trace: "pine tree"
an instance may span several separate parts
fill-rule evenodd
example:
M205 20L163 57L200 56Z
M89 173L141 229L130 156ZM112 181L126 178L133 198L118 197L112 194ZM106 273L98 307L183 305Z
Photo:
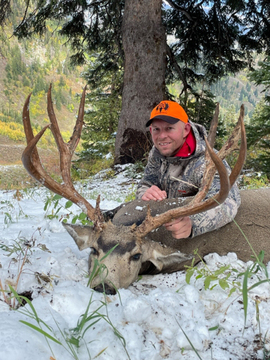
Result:
M33 33L44 34L46 30L46 20L53 19L64 22L59 32L68 38L75 52L71 59L80 63L84 62L94 53L99 55L99 62L104 64L100 71L114 67L116 72L119 70L118 64L125 64L122 108L117 132L116 155L118 161L137 160L131 156L120 155L132 147L135 154L142 138L147 143L145 122L155 104L169 95L165 91L165 85L178 81L182 82L181 97L188 99L191 93L204 83L210 84L229 73L235 73L247 66L252 67L252 50L270 52L270 9L268 0L245 0L241 1L175 0L118 0L101 1L69 0L44 1L37 0L35 9L27 8L23 22L16 28L15 33L20 37L27 37ZM166 44L166 37L173 34L174 41ZM0 6L0 12L6 10Z
M123 72L121 69L116 73L113 68L111 71L107 71L102 77L96 76L92 80L92 71L97 75L96 68L104 66L94 56L91 60L91 69L84 73L84 77L89 80L89 91L87 95L86 104L90 104L90 109L85 113L84 122L85 123L82 134L82 145L84 149L79 155L81 160L90 161L100 158L109 153L113 154L114 148L115 136L117 129L118 120L121 108L121 88Z
M265 96L256 107L256 108L252 117L250 126L247 126L247 130L248 148L257 156L249 158L249 164L254 167L254 169L258 171L262 171L267 174L268 178L270 178L270 96L268 92L270 88L270 56L265 61L259 63L259 68L250 75L250 79L254 81L258 85L264 85Z

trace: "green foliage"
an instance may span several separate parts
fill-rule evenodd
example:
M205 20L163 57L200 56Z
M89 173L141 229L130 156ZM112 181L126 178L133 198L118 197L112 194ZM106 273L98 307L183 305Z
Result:
M266 23L261 19L269 17L269 8L263 3L259 5L245 1L240 3L235 1L224 2L218 1L213 2L193 0L188 1L176 0L169 6L163 7L162 12L164 28L167 36L173 34L174 39L171 44L167 64L167 85L177 81L181 81L183 90L194 89L196 84L203 81L210 84L228 73L235 73L252 63L251 50L260 52L264 50L269 51L269 34ZM46 34L46 22L53 19L62 20L64 25L58 32L68 38L75 52L71 59L81 64L87 60L87 55L96 54L100 65L96 70L101 77L109 70L113 69L116 73L124 60L122 41L122 26L125 1L114 0L107 2L100 2L97 7L95 2L84 2L77 0L72 2L60 1L45 3L40 1L38 7L28 13L24 21L15 30L15 34L20 38L30 36L34 33L41 35ZM93 21L88 21L89 17Z
M61 346L72 355L75 360L79 360L78 356L76 351L72 345L68 340L67 336L64 333L64 331L59 331L64 338L64 342L60 341L56 336L52 328L48 325L39 317L35 308L30 300L24 296L20 295L10 286L10 290L16 300L17 300L21 307L25 304L24 303L28 305L28 307L25 306L20 312L36 322L38 324L36 325L24 320L20 320L20 322L34 330L43 335L46 342L54 358L55 358L53 351L50 345L49 340L50 340ZM59 326L56 322L59 330L60 330Z
M7 19L6 18L8 15L9 17L11 13L12 15L11 9L11 5L9 1L1 1L0 8L0 25L3 26L3 25Z
M270 97L266 92L263 100L257 105L249 126L247 126L247 131L248 147L251 153L251 155L248 160L249 165L253 167L256 171L260 171L265 173L270 179ZM256 85L264 84L265 88L265 92L270 88L270 57L268 57L266 61L258 63L260 67L257 70L250 74L250 79L255 81Z
M88 220L87 215L83 212L82 212L78 214L74 214L70 209L73 204L70 200L66 201L64 205L63 205L59 202L64 198L58 194L54 194L50 192L45 201L44 209L45 213L45 217L49 218L50 220L55 218L56 219L60 219L65 223L69 220L74 225L77 221L84 225L88 225L92 224L90 220ZM65 212L63 215L63 211ZM61 216L60 212L62 212Z
M44 79L44 77L39 75L35 81L35 84L33 90L33 95L37 95L40 92L47 92L48 90L49 85L48 87L48 85Z
M191 347L197 356L200 360L203 360L199 354L197 350L194 346L192 342L182 327L178 321L176 320L177 323L184 335L188 341Z
M0 247L2 250L7 252L7 256L13 256L15 253L17 257L18 256L24 254L26 246L26 239L24 238L20 238L20 237L16 240L14 240L12 245L10 245L0 244ZM28 247L28 244L27 245Z
M132 201L136 199L136 196L137 186L135 186L133 185L131 189L131 192L126 196L125 201L126 202Z
M106 64L109 62L117 64L121 54L121 40L119 41L121 34L122 15L124 6L124 1L113 0L109 2L100 2L97 7L95 3L89 2L76 1L68 2L53 2L46 4L40 0L37 8L30 10L25 20L15 29L15 33L21 38L30 36L34 33L42 35L47 33L46 21L54 19L58 20L64 19L63 26L58 30L61 35L69 37L72 48L77 52L72 56L73 62L82 63L86 58L86 52L91 53L101 51L100 56L100 63ZM93 21L87 21L90 17ZM88 17L84 16L87 11Z
M42 40L34 36L30 39L18 41L16 37L11 37L12 27L22 19L25 9L25 2L18 0L13 3L12 23L6 22L4 30L0 27L1 55L5 57L1 65L2 76L0 80L2 87L2 93L4 96L0 97L0 121L8 123L11 122L22 123L22 109L24 101L31 91L30 115L31 119L34 124L44 124L44 119L48 117L46 110L46 95L49 85L53 78L53 86L52 95L56 110L56 114L61 126L64 119L64 130L72 130L71 120L74 124L74 105L77 105L78 100L71 88L72 82L76 83L74 87L79 90L80 85L76 78L79 76L80 68L71 65L70 58L70 48L65 38L59 35L55 30L59 26L59 22L47 22L47 34ZM24 134L23 137L17 138L12 137L12 140L21 141L25 139ZM65 113L65 108L69 109L66 117ZM10 138L10 133L4 135Z
M210 91L206 90L202 89L194 92L193 90L187 92L179 98L179 102L185 109L189 117L189 119L206 127L207 130L209 130L210 126L216 106L216 102L214 100L214 95ZM224 122L221 116L219 119L219 124L216 139L216 148L220 148L220 146L224 141L224 137L228 134Z
M26 66L22 59L21 52L21 51L18 44L15 44L15 46L10 48L9 59L9 61L6 66L6 70L7 78L15 80L18 80L20 75L22 75L26 70Z
M236 73L247 66L250 66L252 61L250 49L262 50L261 45L268 43L264 49L269 50L269 32L261 34L262 38L258 38L257 45L254 41L254 37L250 36L244 29L252 17L250 13L261 11L261 14L268 14L269 10L266 4L261 7L256 5L252 2L221 1L207 2L189 1L177 0L171 8L164 12L164 21L167 33L172 34L175 38L171 46L174 56L170 58L169 64L170 70L177 72L177 74L168 73L174 81L176 77L183 82L183 87L184 91L204 80L206 84L211 84L228 73ZM180 66L180 70L176 71L175 62ZM250 26L255 26L254 21ZM239 46L234 46L236 41ZM256 34L258 36L261 29Z
M19 196L15 195L19 192L17 191L14 196L12 200L1 200L0 203L0 211L5 214L4 221L5 226L7 227L11 224L17 222L18 222L19 218L23 217L26 218L28 217L23 210L20 204L20 194Z
M204 285L205 290L212 290L218 285L224 290L228 289L228 296L230 297L236 290L240 289L241 285L240 281L237 278L239 271L231 267L231 265L226 265L222 266L214 272L210 270L207 266L201 258L202 264L205 266L201 267L194 266L194 262L193 260L192 265L187 267L186 274L186 282L189 284L192 276L194 276L196 280L203 279ZM195 255L198 255L197 251L193 251Z
M132 179L136 179L141 178L142 173L144 172L145 164L145 163L141 161L137 161L134 165L133 163L132 166L128 166L127 170L126 168L126 173L128 177Z
M185 98L184 96L180 97L180 104L185 108L188 113L190 119L195 122L199 123L203 125L208 129L209 129L212 118L216 107L216 103L214 99L214 95L208 90L201 89L197 91L191 91L190 93L186 93ZM222 122L219 122L220 130L222 127ZM224 136L221 130L220 136Z
M180 104L185 108L188 113L189 118L193 121L199 123L203 125L209 129L213 114L215 110L216 105L214 99L214 95L210 91L206 90L196 91L191 91L184 96L180 97Z
M244 174L241 178L240 186L243 188L252 189L256 189L264 187L269 187L270 182L266 174L262 174L261 172L258 173L254 172L256 173Z
M83 179L90 178L88 177L96 174L101 171L111 167L113 164L113 159L112 157L106 158L99 158L87 156L84 157L84 152L79 153L77 154L83 158L73 162L72 170L72 174L73 178L78 179Z
M270 78L269 74L270 68L270 58L269 56L264 59L264 60L259 62L259 68L255 70L251 73L248 76L250 80L254 81L256 85L264 84L266 90L270 88Z
M86 99L86 104L90 104L90 109L86 111L84 118L85 125L82 134L82 145L84 150L79 155L81 160L91 162L94 160L102 158L106 154L114 152L115 133L116 133L121 106L121 86L123 74L123 69L117 70L115 67L107 68L102 77L98 76L99 68L103 68L96 57L92 57L88 71L84 73L84 78L88 81L90 89Z
M13 118L14 121L22 123L21 113L21 109L17 111L14 102L14 93L19 96L19 91L25 93L25 97L32 91L32 95L30 109L30 116L35 119L36 117L44 114L46 117L45 94L49 89L48 69L52 70L51 58L46 56L43 64L36 58L29 60L31 61L30 66L26 66L26 60L22 58L22 52L27 54L26 43L20 44L20 48L16 42L15 45L11 45L11 52L7 55L6 76L4 82L5 88L4 92L8 100L8 107L3 104L3 117L0 113L0 119L3 121L10 121L9 118ZM54 82L52 93L53 100L56 105L56 109L60 112L62 105L67 106L71 109L75 100L70 93L67 83L62 75L59 80ZM48 46L47 44L48 49L54 46L52 40ZM57 67L58 63L54 60L54 66ZM66 48L66 54L68 51Z
M95 310L90 310L94 302L92 293L85 311L78 320L75 328L69 329L61 329L58 323L54 320L59 332L61 336L57 335L53 328L40 318L35 308L30 300L24 296L20 295L10 286L10 290L16 300L17 300L21 307L19 312L26 316L37 324L23 320L20 320L20 322L44 336L44 338L54 358L55 357L51 346L49 340L59 345L69 353L75 360L79 360L79 350L82 345L86 345L89 357L91 359L90 351L84 339L84 336L88 330L91 330L95 324L102 320L106 322L111 327L119 341L120 341L125 351L127 358L131 359L126 348L126 342L124 338L111 321L107 309L107 305L106 301L100 301L101 305L97 307L94 306ZM105 308L107 314L104 314L100 311ZM25 303L27 306L22 307ZM101 354L99 353L96 357L97 357Z
M230 264L221 266L216 271L211 271L208 266L204 263L202 258L200 257L202 266L194 266L194 260L191 266L187 266L186 277L186 282L190 284L191 277L195 277L195 280L202 279L203 281L205 290L213 290L216 286L220 286L223 290L227 292L229 298L234 292L242 294L244 313L244 326L246 325L248 302L248 296L250 291L264 283L269 283L270 281L267 269L263 262L264 256L264 251L261 251L259 255L255 255L253 265L247 267L244 271L240 271L232 267ZM253 284L248 287L249 279L257 279L257 281L252 283ZM198 255L196 250L194 255Z
M258 101L262 98L262 94L258 90L257 86L253 84L246 78L245 83L242 79L242 74L248 74L249 70L248 67L241 72L237 74L231 74L218 80L217 82L213 83L210 87L211 92L215 94L215 98L220 104L223 109L228 109L234 106L237 112L244 101L245 111L245 120L247 124L247 115L249 119L254 111L256 105ZM256 64L260 58L259 54L253 59ZM245 95L241 100L240 97L244 93Z
M100 283L96 285L102 284L104 289L104 294L105 292L105 281L108 275L108 270L106 266L101 262L110 255L118 245L117 243L114 247L113 247L99 260L95 258L94 260L94 264L93 269L88 279L88 286L90 286L91 287L93 280L98 277L100 278ZM113 284L110 284L115 288L116 292L117 290Z

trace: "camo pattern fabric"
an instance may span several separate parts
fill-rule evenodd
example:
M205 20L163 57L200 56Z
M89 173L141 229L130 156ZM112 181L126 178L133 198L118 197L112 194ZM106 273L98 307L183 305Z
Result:
M138 185L136 196L137 199L140 199L148 188L154 185L158 186L161 190L165 190L168 198L194 196L200 189L205 167L205 151L206 147L204 137L207 136L206 130L203 126L194 123L190 121L191 126L196 139L196 149L193 155L187 158L175 157L163 157L154 145L149 154L148 163L145 169L143 178ZM220 228L233 220L241 203L239 191L236 183L232 188L225 202L213 209L207 211L203 213L190 216L192 223L192 237ZM219 191L220 185L218 173L216 174L208 193L205 199L212 197ZM224 163L230 174L230 168L226 161Z

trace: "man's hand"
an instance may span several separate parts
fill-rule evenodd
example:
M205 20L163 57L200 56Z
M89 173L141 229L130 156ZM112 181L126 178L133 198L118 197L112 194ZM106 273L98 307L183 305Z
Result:
M182 217L172 220L171 222L164 224L167 230L172 232L172 236L177 239L186 238L187 238L191 235L192 229L192 223L190 217ZM168 197L167 196L166 192L161 190L160 190L157 186L153 185L149 188L148 188L142 197L142 200L148 201L151 200L158 201L163 200Z
M141 199L146 201L153 200L158 201L163 200L168 197L167 196L166 192L159 189L157 186L154 185L149 188L148 188L144 194Z
M187 238L191 235L192 229L192 223L190 217L182 217L172 220L171 222L164 224L167 230L172 232L172 236L177 239L186 238Z

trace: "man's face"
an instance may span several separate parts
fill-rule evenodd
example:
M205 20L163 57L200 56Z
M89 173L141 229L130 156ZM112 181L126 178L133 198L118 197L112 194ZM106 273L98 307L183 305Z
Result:
M175 124L170 124L162 120L154 119L150 127L150 130L152 137L153 142L156 147L163 156L174 156L182 146L184 143L186 138L190 131L191 127L189 123L185 124L183 121L179 121Z

